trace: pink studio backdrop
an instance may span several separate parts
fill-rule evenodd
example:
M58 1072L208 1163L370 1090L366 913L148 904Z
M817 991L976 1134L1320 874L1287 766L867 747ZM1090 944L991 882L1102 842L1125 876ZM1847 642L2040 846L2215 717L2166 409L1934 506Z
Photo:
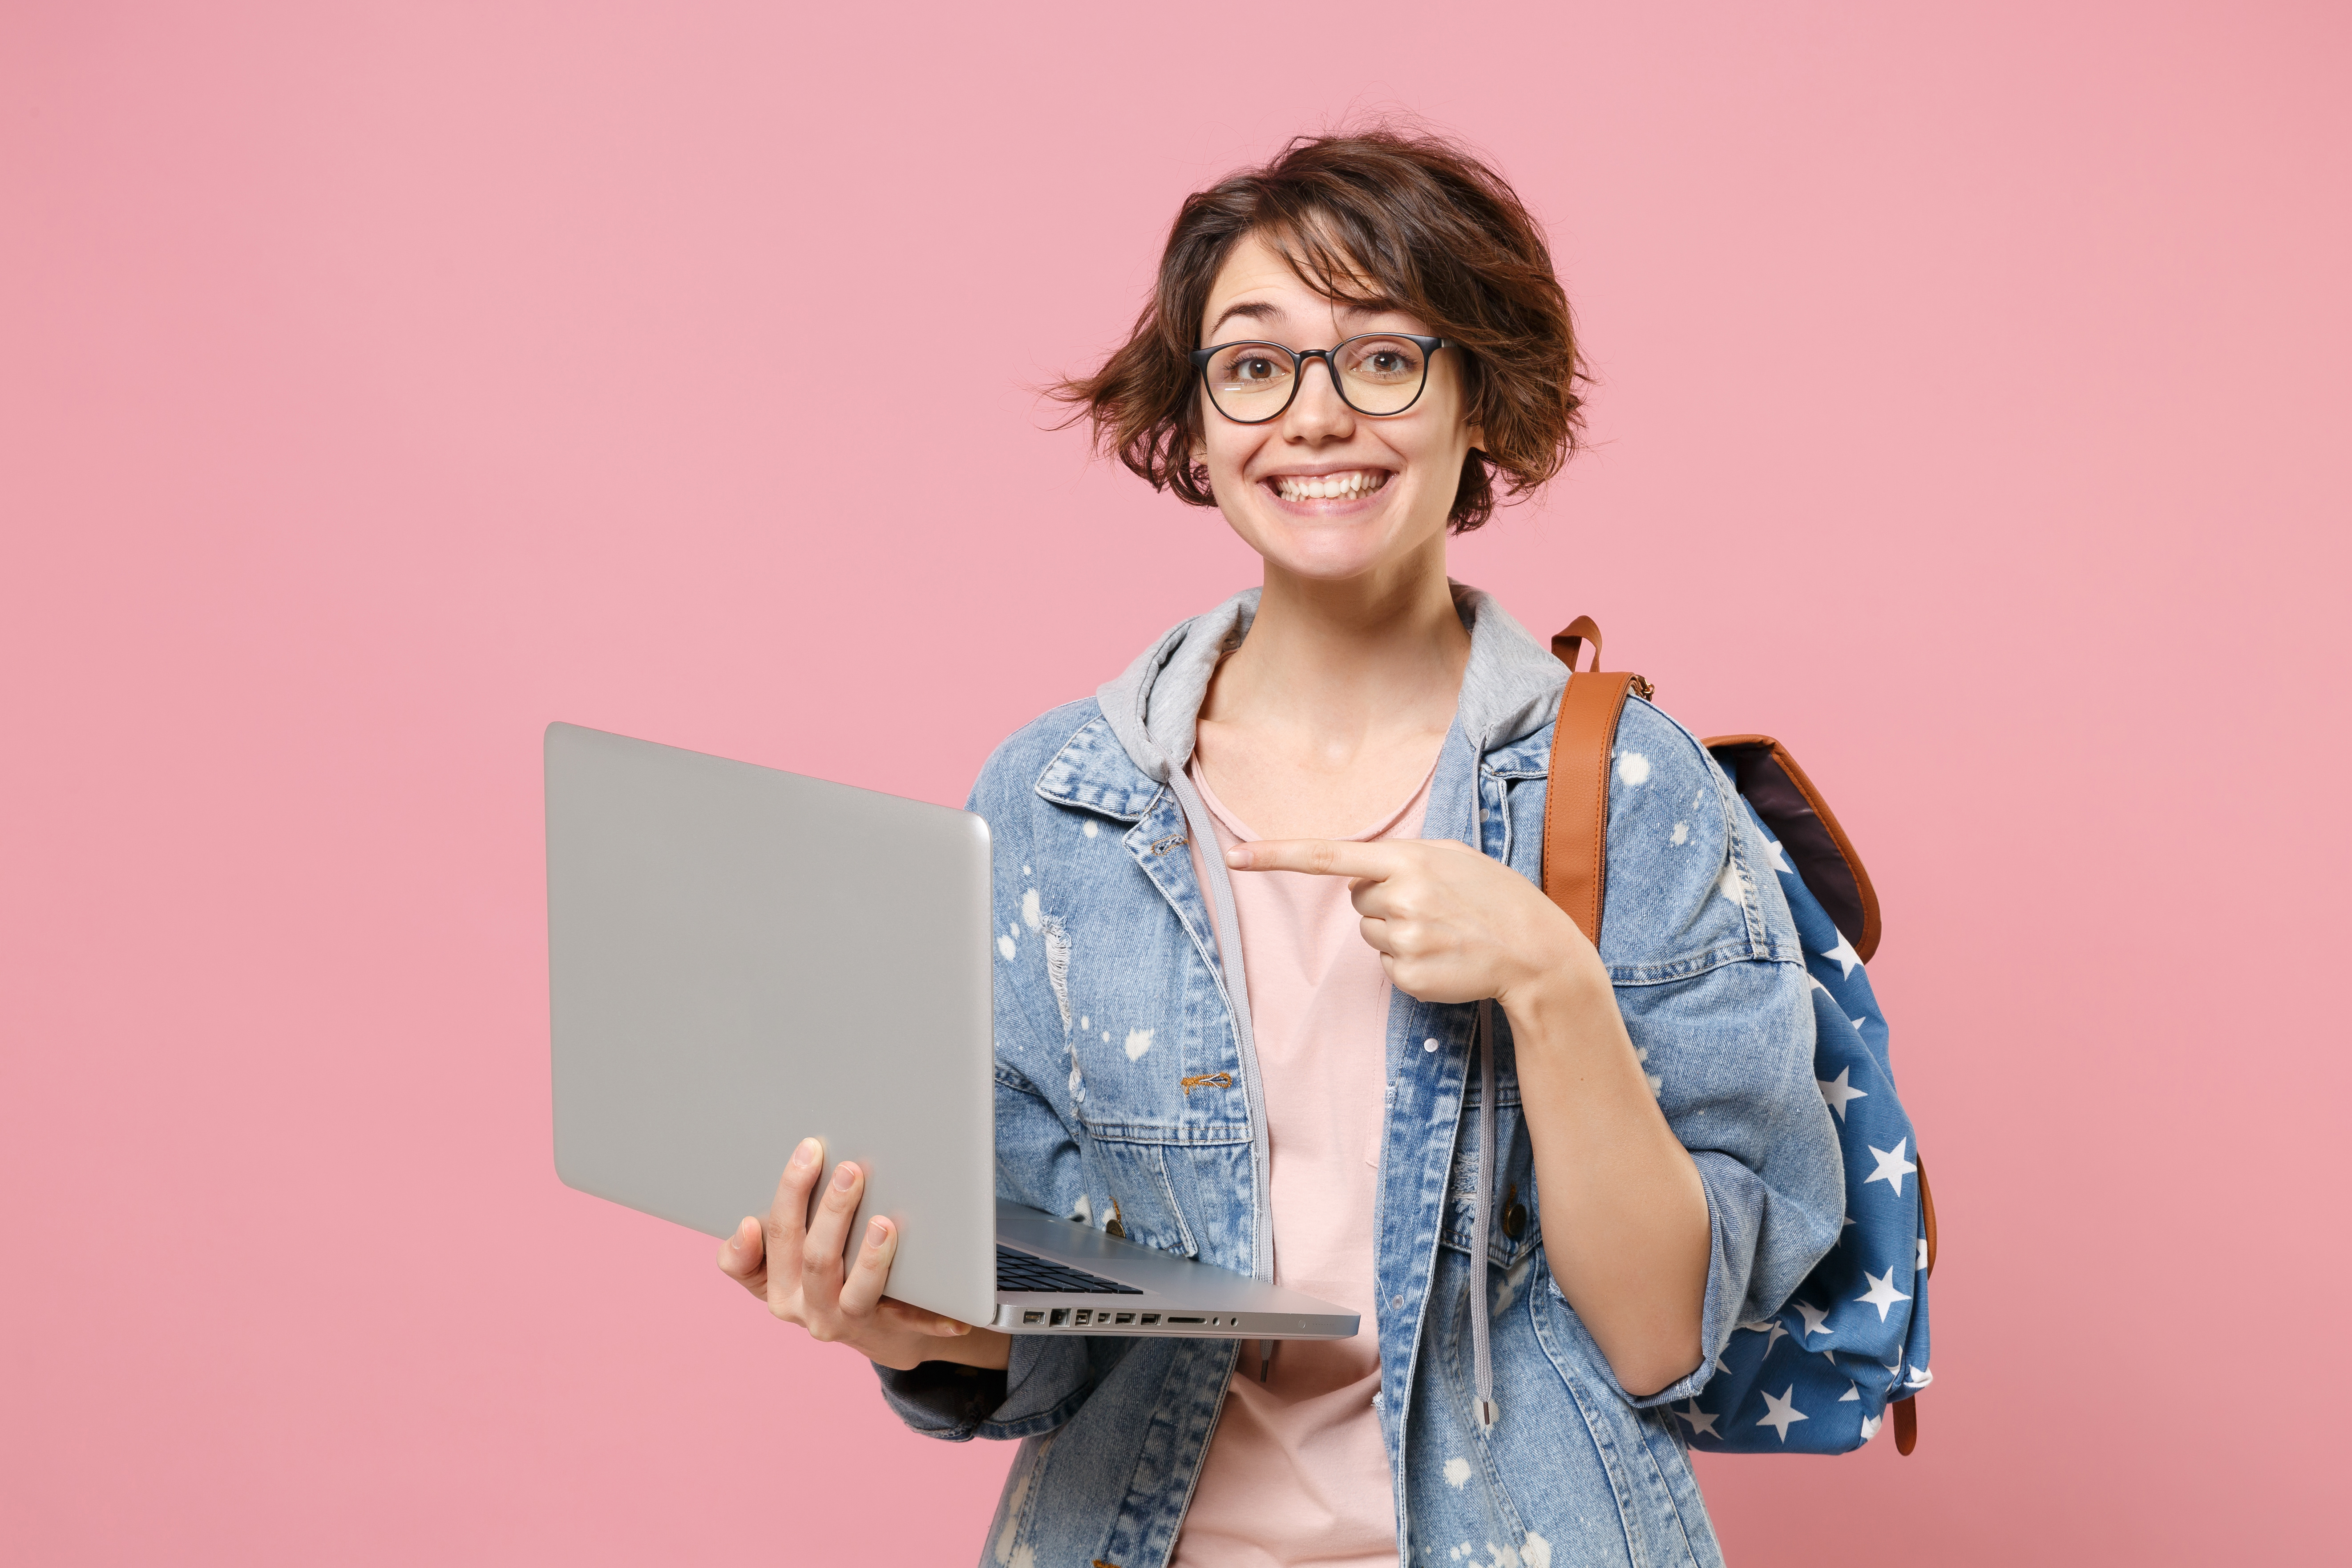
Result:
M2182 1563L2329 1556L2347 1389L2331 1314L2350 1284L2336 1221L2347 1036L2330 980L2348 870L2344 811L2348 24L2321 5L1266 7L11 4L0 12L0 1558L20 1563L957 1563L972 1557L1008 1451L926 1443L894 1426L861 1363L777 1327L712 1269L708 1240L560 1187L550 1161L538 737L554 717L951 802L999 736L1118 670L1150 635L1251 578L1223 530L1050 433L1027 387L1110 343L1131 316L1180 196L1300 127L1402 106L1491 152L1549 226L1598 369L1593 450L1548 498L1458 546L1455 567L1542 631L1586 611L1696 729L1769 729L1791 741L1864 848L1888 910L1877 982L1941 1201L1945 1248L1920 1453L1703 1465L1732 1560Z

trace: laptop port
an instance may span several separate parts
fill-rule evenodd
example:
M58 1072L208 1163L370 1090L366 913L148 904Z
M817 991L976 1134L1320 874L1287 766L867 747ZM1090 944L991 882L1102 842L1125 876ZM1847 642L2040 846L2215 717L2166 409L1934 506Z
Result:
M1116 1314L1115 1321L1116 1324L1123 1325L1132 1323L1135 1320L1135 1314L1128 1311L1122 1311Z
M1073 1320L1074 1326L1085 1326L1090 1323L1092 1317L1092 1312L1088 1310L1077 1310Z
M1044 1322L1045 1314L1043 1310L1029 1310L1023 1313L1022 1321L1025 1324L1034 1324Z
M1203 1324L1204 1319L1200 1316L1189 1316L1169 1315L1165 1321L1170 1325L1188 1324L1194 1325Z
M1156 1312L1148 1312L1141 1314L1140 1322L1141 1326L1151 1326L1159 1324L1160 1318L1160 1314Z
M1049 1326L1064 1326L1067 1324L1069 1317L1069 1309L1054 1309L1050 1310Z

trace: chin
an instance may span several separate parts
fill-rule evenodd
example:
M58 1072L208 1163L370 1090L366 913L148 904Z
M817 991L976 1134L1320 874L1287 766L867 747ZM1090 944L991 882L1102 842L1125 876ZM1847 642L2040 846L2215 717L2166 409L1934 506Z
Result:
M1349 581L1374 572L1396 553L1377 548L1377 541L1349 541L1343 545L1337 542L1322 542L1304 545L1288 542L1259 552L1265 561L1297 577L1316 581L1337 582Z
M1260 514L1250 518L1246 528L1237 530L1267 563L1293 575L1308 580L1338 582L1365 576L1408 556L1426 544L1423 532L1443 538L1443 520L1432 530L1401 531L1394 518L1376 515L1323 521L1307 521Z

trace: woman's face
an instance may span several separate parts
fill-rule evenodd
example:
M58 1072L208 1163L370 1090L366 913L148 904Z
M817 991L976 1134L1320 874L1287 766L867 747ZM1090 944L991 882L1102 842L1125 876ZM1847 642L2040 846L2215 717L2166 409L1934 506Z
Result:
M1400 565L1417 552L1441 545L1465 458L1484 437L1465 422L1458 352L1449 347L1430 357L1426 387L1407 412L1368 417L1343 402L1321 360L1302 362L1297 395L1280 416L1261 424L1239 424L1220 413L1202 390L1202 454L1221 510L1234 529L1272 565L1312 580L1340 581ZM1202 322L1204 346L1243 340L1265 340L1298 350L1330 348L1359 334L1384 331L1430 334L1430 325L1404 312L1366 310L1318 294L1269 245L1252 234L1239 241L1213 284Z

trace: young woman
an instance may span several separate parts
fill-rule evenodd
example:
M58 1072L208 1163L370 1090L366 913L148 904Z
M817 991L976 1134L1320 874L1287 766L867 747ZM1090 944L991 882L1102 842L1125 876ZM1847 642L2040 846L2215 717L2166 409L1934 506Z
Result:
M1607 921L1598 951L1538 889L1546 762L1565 669L1485 595L1446 578L1447 539L1549 478L1573 449L1580 374L1568 308L1539 229L1498 176L1443 142L1378 133L1310 140L1187 201L1173 226L1152 303L1099 374L1062 389L1136 473L1222 515L1264 559L1264 584L1157 637L1119 679L1024 727L989 759L970 802L991 824L996 865L998 1180L1009 1197L1350 1306L1369 1331L1339 1342L1007 1336L940 1321L883 1295L896 1237L883 1217L850 1237L863 1175L844 1163L803 1226L821 1170L814 1143L797 1153L764 1225L747 1218L719 1262L786 1320L871 1357L895 1409L920 1432L1022 1440L982 1561L1048 1568L1719 1562L1671 1405L1703 1387L1735 1322L1773 1312L1841 1233L1841 1156L1813 1076L1810 985L1786 906L1727 782L1691 735L1639 698L1624 710L1608 825Z

